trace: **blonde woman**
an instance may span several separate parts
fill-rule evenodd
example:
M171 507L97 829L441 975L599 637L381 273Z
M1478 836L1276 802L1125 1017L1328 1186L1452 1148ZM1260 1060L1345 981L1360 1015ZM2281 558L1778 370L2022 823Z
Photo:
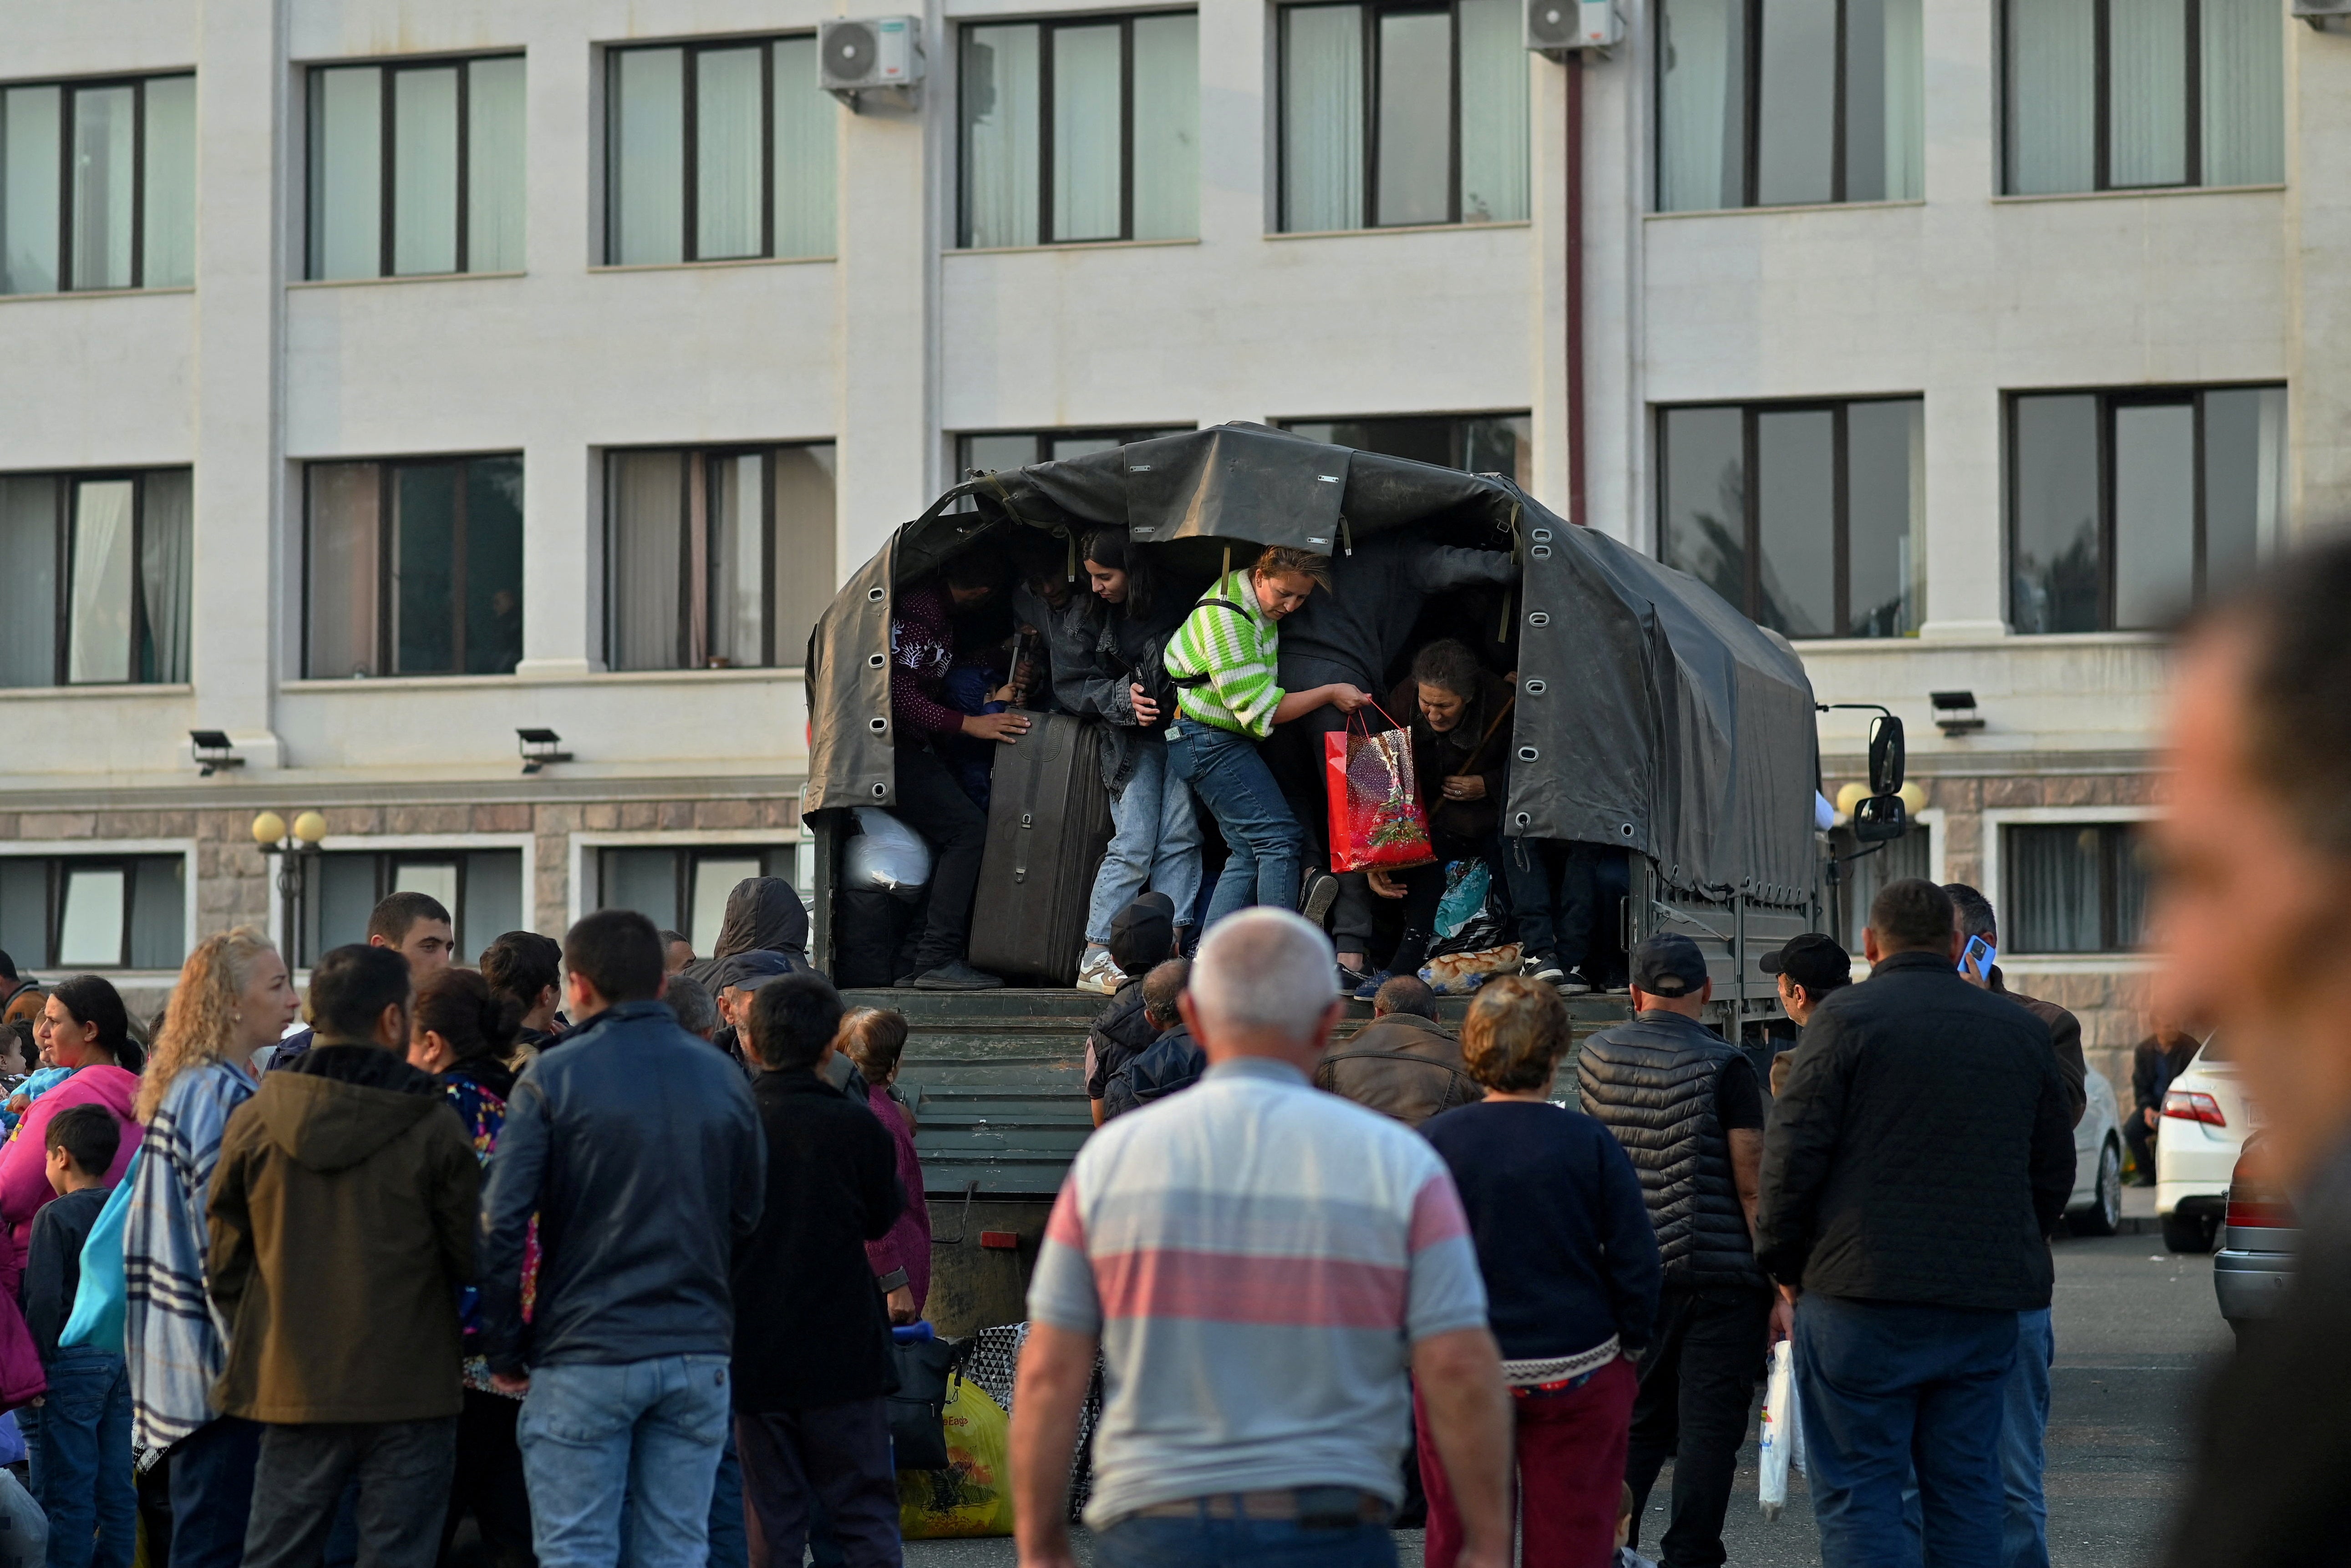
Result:
M216 1414L207 1392L223 1369L225 1353L206 1304L206 1206L223 1134L231 1113L258 1089L249 1063L256 1051L277 1041L300 1008L286 965L266 938L252 927L240 927L200 942L184 964L135 1103L149 1150L137 1170L125 1233L126 1339L137 1445L172 1448L172 1568L235 1568L242 1558L260 1434L257 1424Z

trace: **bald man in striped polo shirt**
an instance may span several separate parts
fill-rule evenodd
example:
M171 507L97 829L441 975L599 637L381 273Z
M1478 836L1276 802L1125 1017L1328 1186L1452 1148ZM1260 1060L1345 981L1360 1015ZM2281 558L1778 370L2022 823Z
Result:
M1011 1437L1019 1554L1024 1568L1063 1568L1073 1562L1066 1524L1066 1489L1080 1409L1099 1345L1108 1374L1086 1518L1104 1565L1280 1559L1288 1568L1385 1568L1395 1561L1388 1523L1401 1493L1399 1460L1409 1437L1409 1371L1422 1389L1430 1430L1463 1506L1463 1568L1504 1568L1510 1559L1510 1414L1473 1247L1450 1176L1426 1143L1390 1120L1313 1088L1308 1076L1341 1009L1329 939L1294 913L1256 907L1218 923L1204 939L1181 1009L1211 1063L1197 1085L1107 1125L1081 1148L1057 1201L1032 1281Z

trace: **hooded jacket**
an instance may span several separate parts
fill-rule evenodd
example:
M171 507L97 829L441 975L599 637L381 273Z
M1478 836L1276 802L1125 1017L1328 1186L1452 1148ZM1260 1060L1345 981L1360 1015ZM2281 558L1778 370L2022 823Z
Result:
M721 969L726 960L747 953L764 950L784 955L797 970L810 968L806 954L810 926L806 907L790 882L781 878L762 876L744 879L730 893L719 933L710 956L688 965L683 972L708 988L715 998L724 983Z
M326 1043L314 1047L296 1068L266 1076L257 1093L230 1114L211 1186L208 1295L228 1331L226 1365L212 1393L221 1413L268 1423L374 1423L455 1416L460 1412L458 1291L472 1279L480 1168L469 1139L437 1082L377 1046Z

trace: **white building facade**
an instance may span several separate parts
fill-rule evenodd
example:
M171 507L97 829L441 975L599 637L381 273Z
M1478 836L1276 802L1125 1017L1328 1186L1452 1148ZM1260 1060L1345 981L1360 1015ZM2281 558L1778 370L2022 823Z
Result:
M805 729L799 649L831 585L957 475L1146 433L1246 418L1518 476L1564 512L1580 408L1584 521L1702 573L1801 646L1824 700L1885 703L1909 720L1927 831L1880 863L1979 881L2008 910L2014 982L2081 1006L2104 1048L2135 1039L2131 824L2148 812L2162 617L2350 500L2351 191L2351 40L2294 24L2273 0L1641 0L1614 50L1565 64L1522 47L1518 0L1106 8L955 0L919 17L929 73L916 102L839 106L816 89L815 30L839 8L791 0L0 1L0 709L16 739L0 783L0 942L27 968L168 969L194 936L276 910L252 815L317 808L329 822L304 942L350 939L352 913L394 885L434 889L459 908L460 944L626 902L702 939L733 876L794 865ZM1582 387L1571 385L1567 189L1581 157ZM1862 714L1823 720L1830 793L1856 772ZM1939 738L1928 694L1969 690L1984 727ZM517 729L553 730L571 759L523 773ZM223 731L239 764L200 777L189 737Z

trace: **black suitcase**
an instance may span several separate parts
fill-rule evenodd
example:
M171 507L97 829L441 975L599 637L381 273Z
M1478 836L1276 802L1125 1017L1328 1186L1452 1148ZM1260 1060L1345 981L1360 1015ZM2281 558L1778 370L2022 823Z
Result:
M1108 792L1102 781L1098 727L1065 714L1029 714L1032 727L1017 743L996 747L987 841L975 900L969 962L976 967L1017 981L1057 987L1073 985L1082 950L1090 894L1113 830Z

